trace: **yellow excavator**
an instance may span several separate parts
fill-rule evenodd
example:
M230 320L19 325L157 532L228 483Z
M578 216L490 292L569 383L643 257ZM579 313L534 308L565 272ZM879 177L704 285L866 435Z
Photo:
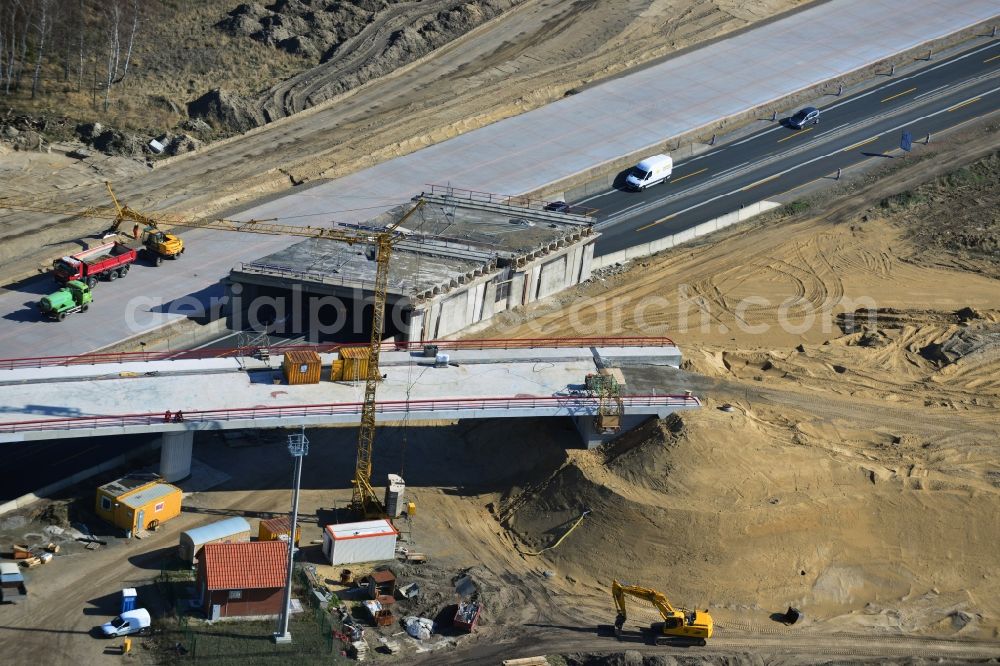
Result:
M150 260L157 266L161 265L164 258L171 259L178 259L185 249L183 240L177 235L161 230L158 225L157 220L136 211L120 203L113 190L110 182L105 182L106 186L111 197L116 213L113 225L104 234L119 234L121 226L125 220L131 220L135 223L132 230L132 237L142 243Z
M683 639L691 639L703 646L712 635L714 623L707 611L691 611L684 609L674 609L664 594L651 589L630 585L623 585L614 579L612 586L612 594L617 611L614 629L616 636L621 639L622 629L627 618L625 603L625 597L630 596L651 603L661 615L664 622L653 624L654 642L658 642L660 637L675 637Z

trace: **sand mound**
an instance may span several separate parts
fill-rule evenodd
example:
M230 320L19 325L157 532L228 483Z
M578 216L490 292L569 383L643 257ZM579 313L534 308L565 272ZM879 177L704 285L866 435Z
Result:
M675 604L739 612L748 608L771 612L795 604L812 618L914 631L959 632L953 618L973 617L960 630L974 633L997 622L998 610L990 599L997 585L983 575L997 563L988 538L1000 525L992 507L1000 496L994 486L944 462L950 455L939 449L940 465L926 458L918 438L857 430L827 422L790 421L767 411L722 412L710 407L693 414L651 422L603 450L576 451L539 486L507 499L500 509L501 523L529 553L553 544L586 509L592 512L558 547L543 553L545 565L594 589L597 604L614 578L663 590ZM968 492L978 493L984 501L969 506ZM964 516L959 525L947 517L957 512Z

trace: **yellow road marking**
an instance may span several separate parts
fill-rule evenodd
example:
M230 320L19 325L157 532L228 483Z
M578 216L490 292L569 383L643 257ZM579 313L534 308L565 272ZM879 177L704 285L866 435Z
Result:
M802 130L797 131L796 133L779 140L778 143L780 143L796 137L809 132L815 128L810 126L810 128Z
M658 225L663 222L665 222L677 216L679 213L674 213L657 221L652 223L636 229L636 233L644 230Z
M844 149L842 152L847 152L853 150L857 148L873 142L880 138L880 135L879 135L869 139L856 143Z
M981 97L975 97L949 108L947 112L951 112L970 104L975 102L981 99Z
M781 175L779 174L768 177L755 182L741 189L741 191L746 191L753 188L777 178Z
M884 103L897 98L911 93L918 89L914 87L904 91L896 94L886 98L882 99L881 102Z
M983 61L984 63L988 63L999 58L1000 58L1000 55L995 55Z
M679 178L673 179L669 182L675 183L685 179L699 174L707 171L707 168L702 168L701 170L688 174Z

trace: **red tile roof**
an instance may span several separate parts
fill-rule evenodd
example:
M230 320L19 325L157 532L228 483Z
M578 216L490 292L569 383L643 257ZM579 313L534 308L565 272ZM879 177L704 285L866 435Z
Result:
M280 588L285 585L286 577L288 543L284 541L257 541L255 542L206 544L202 553L208 590L258 589L263 588Z

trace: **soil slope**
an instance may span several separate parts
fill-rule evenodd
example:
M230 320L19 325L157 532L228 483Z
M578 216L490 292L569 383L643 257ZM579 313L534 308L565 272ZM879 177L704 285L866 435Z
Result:
M995 127L956 138L937 157L885 175L882 180L843 192L834 204L815 200L809 213L776 215L697 244L677 249L530 310L511 314L507 323L477 336L667 334L679 342L687 360L673 383L633 380L631 392L691 390L707 399L705 409L630 434L606 451L574 452L544 483L507 497L500 517L526 551L551 542L586 508L593 512L558 548L543 555L548 563L593 591L596 613L613 578L664 590L678 605L710 607L723 631L760 630L768 615L794 605L804 609L815 631L872 629L915 635L995 638L1000 625L997 578L1000 493L1000 292L992 243L998 204L996 153L961 169L964 140L997 146ZM634 616L637 623L656 618L647 613Z

